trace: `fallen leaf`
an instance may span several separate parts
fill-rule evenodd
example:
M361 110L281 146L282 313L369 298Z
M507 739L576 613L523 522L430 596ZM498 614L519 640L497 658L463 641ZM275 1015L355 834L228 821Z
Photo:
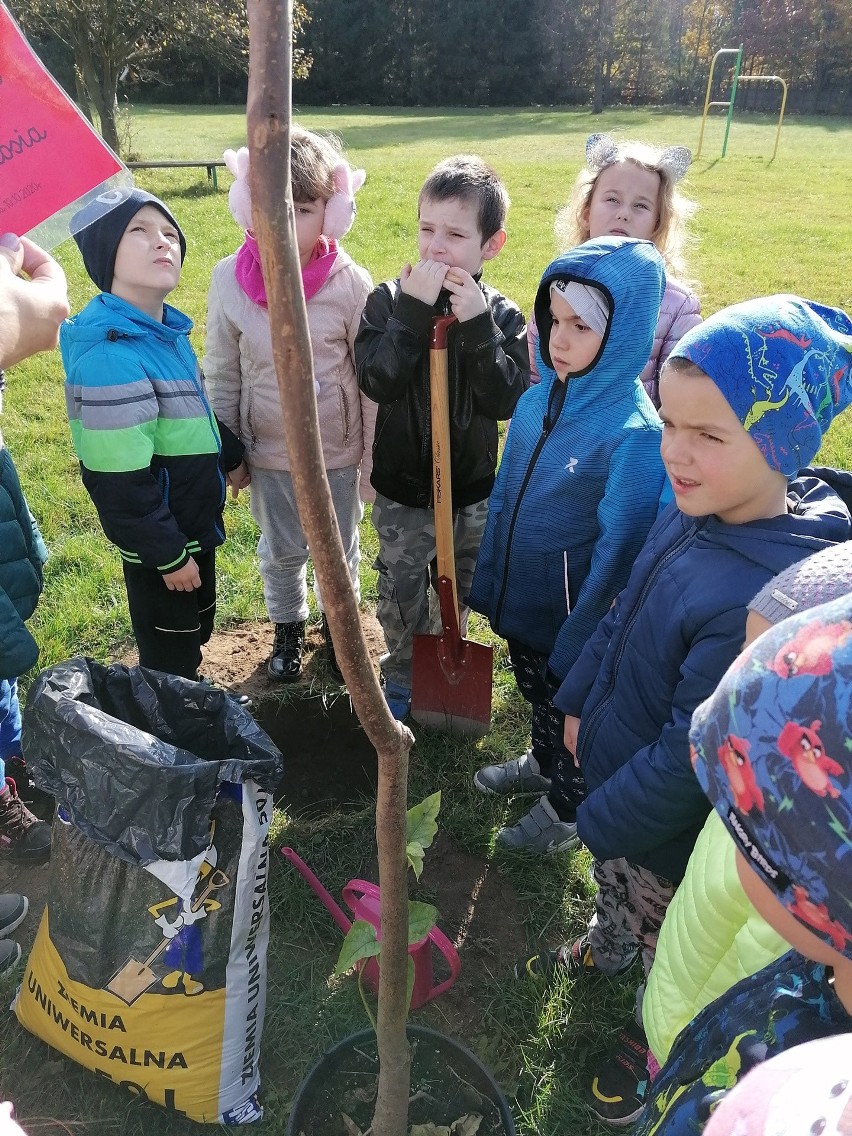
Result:
M409 1136L450 1136L450 1128L446 1126L440 1126L436 1125L432 1122L428 1122L424 1124L412 1125L409 1131Z
M481 1114L466 1114L458 1119L452 1124L450 1129L452 1136L475 1136L479 1129L483 1118Z

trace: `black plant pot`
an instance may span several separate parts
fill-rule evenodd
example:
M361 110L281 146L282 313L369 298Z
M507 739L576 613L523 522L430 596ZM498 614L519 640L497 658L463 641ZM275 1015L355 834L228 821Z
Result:
M451 1123L466 1113L481 1113L484 1117L478 1136L515 1136L515 1127L506 1099L492 1075L481 1061L465 1046L441 1033L426 1027L409 1025L406 1031L412 1052L411 1094L415 1098L410 1106L409 1123ZM288 1122L287 1136L339 1136L344 1131L340 1115L346 1112L364 1131L370 1125L375 1101L375 1081L378 1070L374 1030L366 1029L345 1038L324 1054L308 1073L298 1089Z

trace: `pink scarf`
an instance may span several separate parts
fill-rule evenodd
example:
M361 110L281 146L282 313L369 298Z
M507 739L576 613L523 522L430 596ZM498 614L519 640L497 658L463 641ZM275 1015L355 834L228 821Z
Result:
M235 275L238 283L246 295L255 303L265 308L267 307L266 291L258 247L255 237L246 230L244 243L237 252L235 264ZM328 278L337 256L338 246L336 240L329 240L324 236L320 236L315 247L310 261L302 269L303 288L306 301L310 300L320 289Z

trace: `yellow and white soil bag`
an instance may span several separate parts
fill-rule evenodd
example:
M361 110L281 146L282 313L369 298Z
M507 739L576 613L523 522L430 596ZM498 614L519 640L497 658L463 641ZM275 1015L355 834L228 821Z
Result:
M45 672L31 691L25 718L25 753L40 785L57 796L48 902L13 1009L27 1029L78 1063L171 1110L201 1122L237 1124L261 1119L258 1066L266 993L268 834L274 785L281 777L281 756L248 713L221 692L141 668L108 667L77 658ZM145 713L156 734L140 728Z

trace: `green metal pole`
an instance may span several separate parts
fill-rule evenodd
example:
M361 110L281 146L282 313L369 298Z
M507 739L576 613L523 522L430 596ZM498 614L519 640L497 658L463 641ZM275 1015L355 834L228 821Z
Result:
M726 118L726 123L722 151L722 158L726 157L726 152L729 133L733 115L734 106L741 67L743 48L743 43L738 48L736 57L729 105Z

